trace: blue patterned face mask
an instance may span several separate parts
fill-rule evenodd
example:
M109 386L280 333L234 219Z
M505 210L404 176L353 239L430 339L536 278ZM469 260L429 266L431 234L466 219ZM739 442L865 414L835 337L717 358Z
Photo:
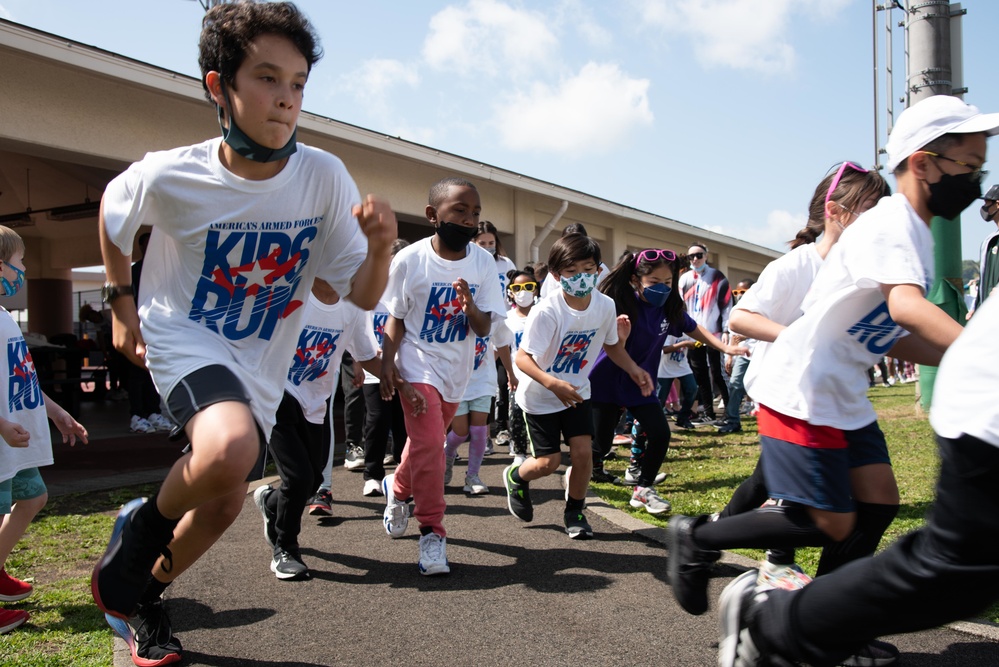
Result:
M16 294L23 285L25 280L25 272L17 267L7 262L3 262L14 271L16 275L12 284L6 277L0 275L0 287L2 287L4 296L12 296Z
M580 298L585 297L591 293L596 284L597 278L597 274L593 274L581 272L567 278L568 277L560 276L560 284L563 290L568 294L574 297Z

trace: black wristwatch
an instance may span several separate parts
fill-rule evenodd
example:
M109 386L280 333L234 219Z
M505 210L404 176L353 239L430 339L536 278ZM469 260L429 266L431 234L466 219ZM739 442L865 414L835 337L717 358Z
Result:
M107 282L101 287L101 297L103 302L110 304L119 297L126 296L132 296L134 292L132 285L124 285L120 286Z

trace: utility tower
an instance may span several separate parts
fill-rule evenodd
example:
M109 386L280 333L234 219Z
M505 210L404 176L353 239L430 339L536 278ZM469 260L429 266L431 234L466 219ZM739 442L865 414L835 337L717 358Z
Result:
M961 42L960 17L966 13L959 4L943 0L910 0L879 4L874 0L874 12L886 11L888 103L889 134L892 120L891 59L891 23L893 10L901 10L904 19L897 25L905 30L906 61L905 94L900 100L906 107L933 95L961 95L968 90L961 85ZM952 221L935 216L930 224L934 242L934 267L935 281L926 297L941 308L963 325L967 311L965 306L962 273L960 216ZM929 409L937 368L923 366L920 370L920 404L925 409Z

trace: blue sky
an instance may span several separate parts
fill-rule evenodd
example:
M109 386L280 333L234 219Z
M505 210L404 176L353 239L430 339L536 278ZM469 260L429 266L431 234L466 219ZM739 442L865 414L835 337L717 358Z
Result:
M808 202L816 184L833 164L848 158L870 167L875 161L871 0L596 0L415 2L299 0L298 5L316 24L326 55L314 71L306 91L306 110L777 249L803 225ZM64 0L0 0L0 17L196 77L196 49L203 7L194 0L91 1ZM993 0L964 1L964 99L987 112L999 112L993 27L999 24L999 4ZM963 257L977 259L977 246L990 229L973 205L962 217ZM904 85L902 30L895 28L895 114ZM884 33L883 13L876 24L879 41ZM984 186L999 182L998 171ZM896 9L893 25L904 18Z

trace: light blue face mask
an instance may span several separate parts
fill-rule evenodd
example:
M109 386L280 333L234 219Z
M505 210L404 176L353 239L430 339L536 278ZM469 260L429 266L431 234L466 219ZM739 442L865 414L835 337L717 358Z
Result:
M644 288L642 292L644 299L654 307L662 307L666 302L671 292L671 287L663 283L658 283Z
M563 290L571 296L579 298L585 297L591 293L596 284L597 278L597 274L593 274L581 272L567 278L561 275L560 280L560 284Z
M20 289L23 285L25 280L25 272L17 267L7 262L3 262L14 271L16 275L13 283L6 278L7 277L0 276L0 288L2 288L4 296L14 296Z

